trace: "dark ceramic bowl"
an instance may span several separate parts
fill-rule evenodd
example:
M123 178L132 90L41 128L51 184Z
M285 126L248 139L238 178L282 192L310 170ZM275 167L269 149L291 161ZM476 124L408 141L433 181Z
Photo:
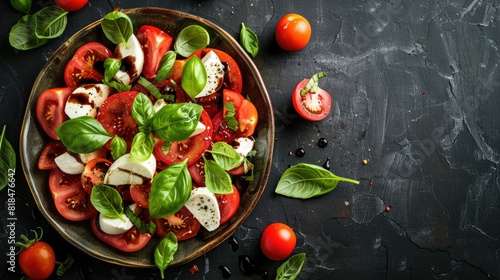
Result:
M241 203L237 212L229 221L213 232L207 232L202 229L196 238L179 242L179 248L171 265L180 265L199 257L224 241L238 228L256 205L263 192L267 182L271 166L274 138L274 124L271 103L263 81L256 66L234 38L216 25L202 18L181 12L159 8L138 8L124 11L131 17L135 30L144 24L154 25L162 29L174 37L187 25L196 24L204 26L211 36L211 42L209 46L223 50L232 56L240 66L243 78L243 95L248 96L255 104L259 114L259 123L256 130L256 148L258 152L254 160L255 168L255 179L244 187L245 191L241 195ZM105 37L100 26L100 20L84 28L71 37L53 54L39 74L33 86L26 110L21 133L20 150L23 169L32 193L40 211L56 230L70 243L91 256L107 262L125 266L144 267L154 267L153 252L160 238L156 236L144 249L133 253L124 253L105 244L95 237L91 230L88 221L78 222L68 221L58 214L52 200L48 185L49 171L38 170L37 163L39 155L45 144L50 141L36 120L35 109L38 97L45 89L64 86L63 72L66 64L79 47L88 42L97 41L113 47Z

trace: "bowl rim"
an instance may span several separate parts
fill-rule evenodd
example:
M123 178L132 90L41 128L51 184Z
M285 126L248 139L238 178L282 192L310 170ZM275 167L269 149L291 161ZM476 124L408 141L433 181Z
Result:
M271 101L263 80L258 69L251 58L235 39L227 32L217 25L202 17L184 12L166 8L154 7L142 7L138 8L123 9L122 12L129 14L149 13L154 14L159 13L165 15L174 15L179 18L185 18L200 22L212 29L231 45L234 50L243 60L256 81L256 85L262 93L263 100L269 110L269 124L267 138L267 150L262 158L267 162L263 165L262 174L260 180L262 184L255 192L256 198L250 200L249 207L250 211L244 211L235 222L226 227L217 237L203 243L201 247L190 253L186 258L179 260L174 259L171 266L181 265L191 261L201 256L221 244L237 230L254 209L261 197L267 185L272 164L274 145L274 134L275 136L274 117ZM38 94L34 92L42 77L38 74L31 89L21 127L19 147L22 169L28 185L37 206L43 216L60 235L68 242L86 254L103 261L110 263L124 266L150 268L155 267L154 262L148 264L127 260L122 260L114 258L97 250L93 250L80 245L77 238L70 236L65 233L65 228L53 218L48 206L44 206L39 198L40 189L35 186L37 183L31 180L28 154L25 149L27 143L29 127L29 118L34 117L31 112L35 97L38 98ZM102 20L102 18L89 24L77 31L55 50L39 72L44 73L54 61L58 58L58 54L64 51L66 45L70 42L74 42L75 39L88 33L99 26Z

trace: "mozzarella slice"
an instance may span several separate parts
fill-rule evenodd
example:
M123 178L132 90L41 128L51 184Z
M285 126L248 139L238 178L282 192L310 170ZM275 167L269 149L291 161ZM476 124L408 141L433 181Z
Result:
M113 218L113 219L106 217L101 214L99 214L99 226L102 231L108 234L113 235L121 234L126 232L132 228L133 226L132 222L129 219L125 214L122 214L121 217L124 218L125 222L118 218ZM133 204L128 207L133 211L135 211L136 206L137 205Z
M68 152L66 152L56 157L54 160L56 164L64 173L69 174L81 174L84 170L85 166L84 165L77 154L71 154Z
M217 55L213 51L209 51L202 59L202 61L206 69L207 73L207 81L205 86L203 90L195 97L198 98L208 96L214 93L222 86L224 79L224 66Z
M232 146L234 147L236 152L240 154L242 157L246 157L253 149L255 141L252 139L245 137L239 137L234 140L235 145Z
M104 180L104 184L114 185L133 184L143 184L149 181L153 178L156 168L156 161L155 157L151 154L150 158L145 161L139 161L135 159L129 154L126 154L116 160L109 168L105 176Z
M199 187L193 189L190 197L185 204L185 206L201 224L204 227L209 231L212 231L218 228L220 224L220 211L217 200L215 195L205 187Z
M95 117L97 114L97 110L102 104L107 97L116 91L113 88L103 84L88 84L83 86L76 88L68 98L65 107L65 112L67 116L72 119L83 116L88 116Z
M144 53L141 45L136 36L132 34L128 40L126 45L122 42L117 45L114 56L122 61L122 65L127 71L120 70L116 73L114 78L118 81L124 84L128 85L132 83L137 79L138 79L142 72L144 64Z
M189 137L189 138L197 135L203 133L201 132L205 131L206 127L203 123L199 122L198 123L194 131Z
M167 105L167 102L163 99L159 99L153 104L153 108L155 112L157 112L162 108Z

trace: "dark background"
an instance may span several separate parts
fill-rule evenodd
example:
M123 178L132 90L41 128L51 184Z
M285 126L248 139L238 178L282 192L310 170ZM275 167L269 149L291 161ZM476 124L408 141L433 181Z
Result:
M165 0L117 1L91 0L83 10L69 14L67 27L62 36L37 49L23 52L13 50L8 43L8 32L22 15L10 7L9 1L0 1L0 125L7 125L7 138L18 152L20 128L31 87L39 71L51 55L69 36L117 7L124 8L155 6L175 9L203 17L220 26L237 39L242 21L260 37L260 51L254 61L262 75L273 104L276 123L276 138L272 172L264 194L252 214L234 234L240 245L236 252L226 242L189 264L168 269L165 279L222 279L218 266L223 265L231 270L231 279L261 279L260 275L244 276L238 268L238 256L247 255L274 280L276 268L282 263L264 259L259 250L260 233L271 222L284 222L293 227L298 239L294 253L305 252L308 257L299 279L500 279L500 184L499 174L500 128L499 124L500 56L500 1L454 0L424 1L396 0L344 1L198 0L169 1ZM63 279L159 279L159 271L120 267L103 263L80 252L65 242L39 214L25 180L18 156L16 175L16 196L17 234L25 234L40 225L45 231L43 240L54 246L59 262L70 252L76 261ZM289 165L304 162L321 165L328 159L335 174L361 180L361 185L340 184L333 192L322 197L303 201L275 195L274 189L282 173ZM324 121L307 122L294 113L290 96L296 83L320 71L328 72L328 77L320 80L320 86L331 93L333 100L333 111ZM310 21L313 31L309 45L301 51L292 53L279 50L274 39L274 28L279 19L288 12L300 13ZM6 194L6 189L0 193L2 259L7 247ZM21 275L7 272L3 260L0 266L2 279L18 279ZM32 12L54 3L46 0L34 0ZM319 148L316 141L324 136L330 142L326 148ZM301 158L295 157L294 151L302 146L307 154ZM186 271L196 264L201 271L193 275Z

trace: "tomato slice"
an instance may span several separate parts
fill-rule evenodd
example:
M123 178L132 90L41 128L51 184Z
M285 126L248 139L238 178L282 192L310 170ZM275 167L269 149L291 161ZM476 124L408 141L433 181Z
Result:
M202 106L204 109L209 115L212 118L218 113L222 110L223 106L222 105L222 96L219 91L208 96L199 98L196 99L196 103Z
M94 185L98 185L103 183L105 175L112 163L112 162L105 158L94 158L87 163L83 172L81 175L81 182L84 190L90 195Z
M221 110L217 115L216 114L212 120L213 129L213 133L212 140L214 143L223 141L229 144L233 142L236 137L236 131L234 131L230 128L228 126L224 118L223 113Z
M155 78L157 73L158 68L161 60L166 52L170 49L171 44L173 40L172 37L160 29L156 27L148 25L143 25L138 31L136 36L142 46L144 52L145 58L142 74L148 79L151 80Z
M41 170L49 170L53 169L57 167L57 165L54 160L56 157L66 152L67 152L67 148L59 141L52 141L48 143L47 143L41 153L39 157L38 164L38 168Z
M66 66L64 74L64 79L67 86L73 88L77 88L81 83L97 82L101 82L104 77L104 69L103 64L106 59L112 57L112 52L105 46L97 42L92 42L85 44L78 49Z
M139 132L137 123L136 122L132 115L132 110L133 102L138 92L136 91L128 91L124 92L120 92L110 96L103 102L97 115L97 119L103 126L110 135L122 137L127 143L130 148L134 136Z
M233 187L233 192L229 194L216 194L216 196L218 203L221 217L220 224L222 224L228 221L236 212L239 206L240 200L240 195L236 187L233 184L232 189Z
M151 181L145 184L134 184L130 186L130 195L132 199L139 207L144 208L148 208L149 206L149 195L151 188Z
M223 88L232 90L237 92L241 92L243 84L242 81L242 77L240 69L238 65L234 59L230 55L223 51L217 49L209 48L204 48L201 53L201 57L202 57L211 51L214 51L221 61L225 66L225 70L224 83Z
M54 88L46 90L42 92L37 101L36 110L36 115L38 122L47 135L51 138L55 140L59 140L59 137L56 132L57 128L68 118L64 112L65 103L74 89L68 88Z
M198 232L201 226L200 222L199 222L187 208L183 206L180 210L173 215L163 218L157 219L153 219L156 225L156 233L162 238L166 236L169 232L173 232L176 236L178 241L186 240L195 236Z
M249 163L248 162L246 167L247 172L245 172L244 163L243 163L238 166L232 169L227 171L230 175L236 176L240 176L246 174L252 167L253 166Z
M201 158L192 164L188 166L188 170L191 176L195 183L199 186L205 186L205 179L204 162L203 158Z
M329 113L331 109L332 102L329 93L319 87L316 93L307 92L303 97L300 93L302 89L306 86L310 79L304 79L296 85L292 94L292 102L295 109L299 115L307 120L314 121L318 121L324 119Z
M207 112L203 110L200 117L200 122L204 124L206 128L203 132L199 134L182 141L178 141L172 142L168 152L164 153L162 150L163 140L157 142L154 149L153 153L157 160L162 161L168 165L188 159L187 164L190 165L197 161L210 146L212 137L212 122Z
M152 237L152 233L141 233L137 227L133 226L131 229L124 233L115 235L108 234L100 230L98 223L97 215L90 220L92 230L96 237L107 244L122 251L127 252L135 252L141 250L150 241Z
M250 101L246 99L240 94L234 91L225 89L223 92L223 115L226 116L227 112L226 102L232 102L235 108L235 116L238 122L238 127L237 136L242 137L247 137L253 135L256 126L258 121L258 113L256 108L254 104Z
M88 219L96 215L97 211L91 203L89 195L86 193L81 184L80 175L67 175L58 168L56 168L51 171L49 178L49 187L57 210L66 219L74 221L80 221Z

